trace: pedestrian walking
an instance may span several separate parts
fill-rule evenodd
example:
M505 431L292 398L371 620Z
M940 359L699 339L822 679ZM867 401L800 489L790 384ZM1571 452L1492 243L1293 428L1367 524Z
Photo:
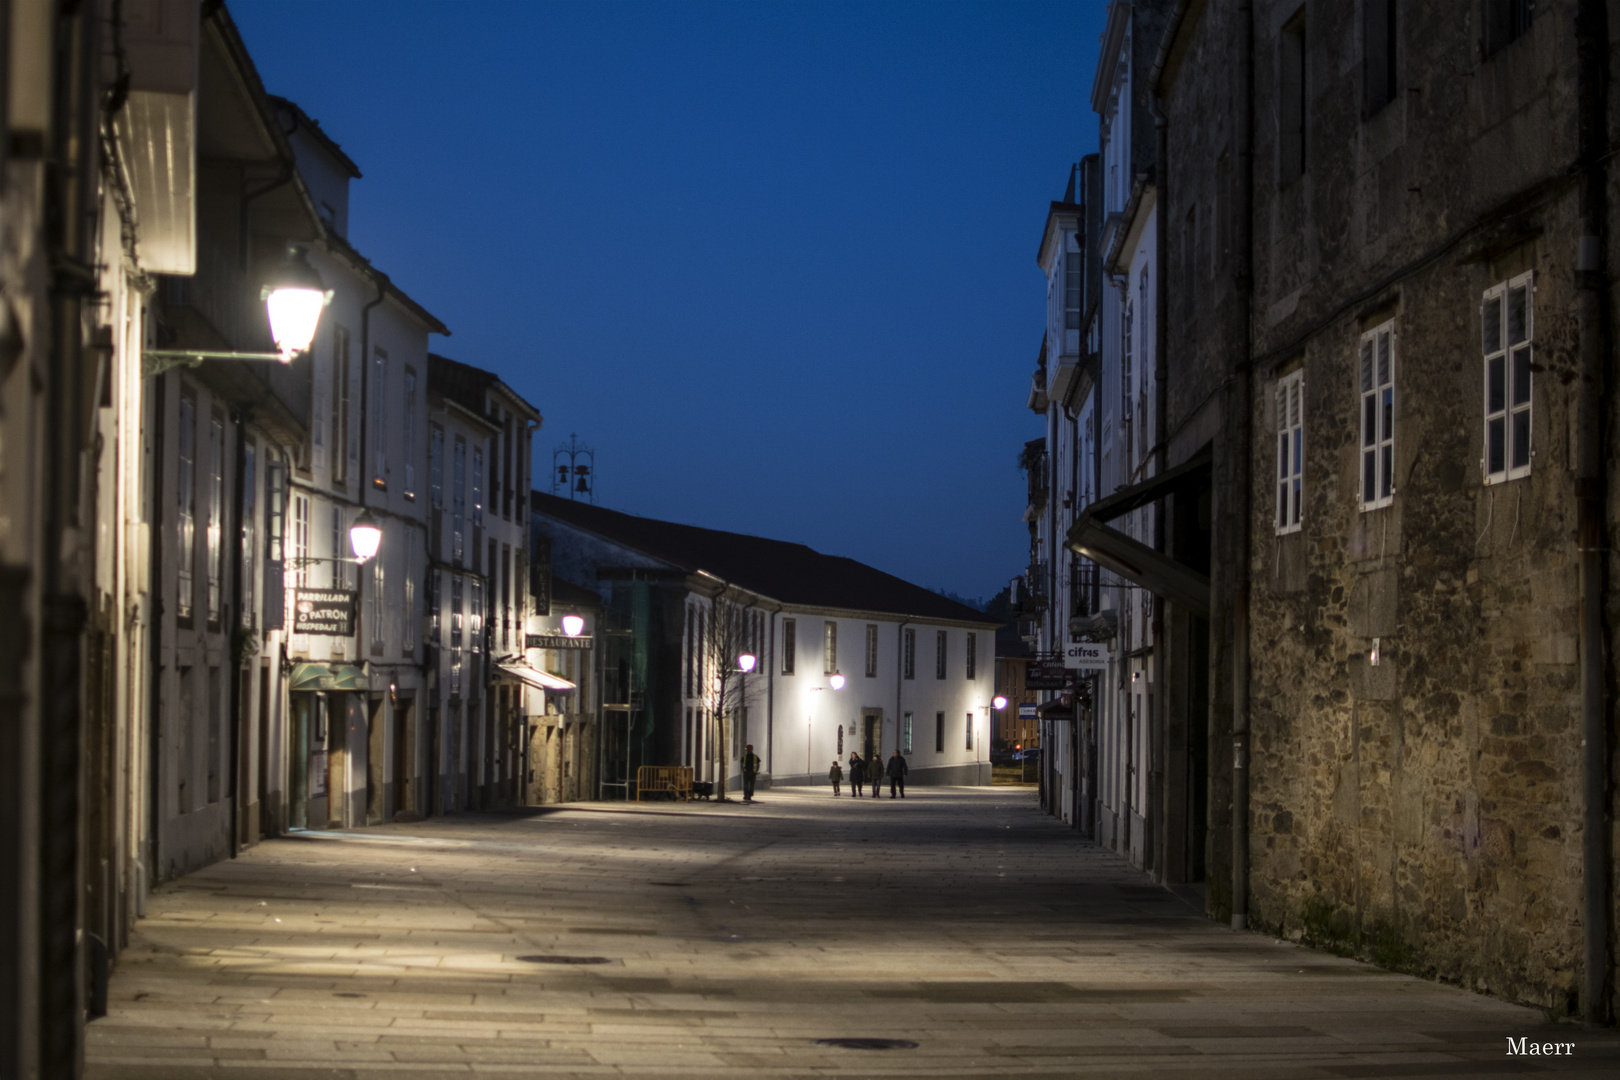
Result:
M760 758L755 754L753 744L747 744L741 761L745 803L753 801L756 780L761 764Z
M828 775L833 788L833 793L836 798L840 793L840 787L843 776L843 772L840 762L834 758Z
M863 793L863 788L865 777L865 763L856 751L852 751L850 755L849 768L849 777L852 790L852 797L861 797Z
M889 760L886 771L890 784L890 799L895 798L897 790L900 798L904 798L904 779L908 769L907 763L896 748Z
M881 757L880 750L874 747L873 753L866 765L867 779L870 785L871 797L876 798L880 796L883 776L883 763Z

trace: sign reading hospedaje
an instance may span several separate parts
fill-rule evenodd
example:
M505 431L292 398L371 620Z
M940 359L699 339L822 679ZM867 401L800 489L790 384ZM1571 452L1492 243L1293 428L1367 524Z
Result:
M353 635L356 593L352 590L297 588L294 596L292 633L299 634L348 637Z

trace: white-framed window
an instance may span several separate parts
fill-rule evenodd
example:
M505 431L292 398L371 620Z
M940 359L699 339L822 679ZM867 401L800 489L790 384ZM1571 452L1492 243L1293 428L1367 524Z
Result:
M976 680L976 670L977 634L969 633L966 638L966 652L965 675L967 680Z
M902 755L909 757L913 752L913 714L909 711L904 713L902 733Z
M403 583L404 589L402 642L403 652L412 653L415 648L419 622L416 600L416 580L417 560L416 555L418 540L416 531L412 529L407 531L406 557Z
M1064 287L1065 329L1080 329L1082 313L1083 257L1079 251L1065 252Z
M388 359L386 351L379 347L374 350L374 366L376 433L373 484L378 487L386 487L387 476L386 437L388 421L386 377Z
M1482 469L1487 484L1507 481L1530 474L1533 455L1531 441L1533 312L1534 275L1530 271L1485 291L1481 307L1482 341L1485 386L1484 397L1485 436Z
M837 622L828 619L824 624L824 674L831 675L837 671Z
M936 634L936 679L945 679L947 674L948 632L940 629Z
M381 652L384 646L385 636L384 620L388 611L385 592L386 586L385 559L376 556L370 562L373 579L370 599L371 603L370 621L371 627L371 644L373 652Z
M784 619L782 625L782 636L781 673L786 676L794 675L796 667L796 621L792 619Z
M295 494L292 499L293 507L292 553L294 565L293 576L296 587L305 587L308 579L308 560L311 549L311 500L307 495Z
M403 491L407 498L414 500L416 491L415 462L415 418L417 401L416 372L408 366L405 370L404 379L403 452L405 482Z
M1363 511L1389 505L1395 493L1393 412L1397 337L1392 319L1363 334L1360 340L1359 360L1360 440L1361 464L1360 506Z
M902 652L903 656L903 679L915 679L915 630L907 627L903 632Z
M1296 532L1302 528L1303 480L1303 456L1304 372L1301 368L1277 380L1275 397L1277 442L1277 492L1275 525L1277 534Z
M874 624L866 624L866 638L865 673L866 677L875 677L877 673L878 627Z

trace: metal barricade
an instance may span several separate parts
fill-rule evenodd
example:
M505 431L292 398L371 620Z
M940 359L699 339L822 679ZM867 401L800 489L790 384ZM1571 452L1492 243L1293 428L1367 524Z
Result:
M637 772L637 801L644 801L648 794L667 795L676 800L687 801L692 798L692 768L685 766L640 766Z

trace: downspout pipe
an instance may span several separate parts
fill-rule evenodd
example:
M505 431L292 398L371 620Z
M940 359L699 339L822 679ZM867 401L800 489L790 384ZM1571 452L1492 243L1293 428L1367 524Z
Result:
M377 271L375 278L377 293L374 299L363 305L361 315L361 340L360 449L359 474L356 479L360 507L363 512L367 507L369 490L374 481L376 460L368 440L368 421L371 411L369 392L369 373L371 366L369 339L369 324L372 310L384 301L389 283L388 276ZM357 574L356 633L356 656L363 656L363 605L358 594L363 584L363 574ZM368 454L372 456L372 461L367 463Z
M1239 174L1243 184L1238 243L1239 258L1238 289L1242 331L1230 404L1235 414L1230 419L1237 444L1229 468L1233 499L1232 694L1232 758L1231 843L1232 929L1243 930L1247 926L1249 822L1249 757L1250 579L1249 566L1252 447L1252 416L1253 200L1255 184L1253 142L1254 82L1254 13L1252 0L1242 3L1239 24L1239 68L1243 82L1238 117Z
M243 669L241 651L237 643L246 641L249 633L243 629L241 616L253 592L243 581L243 543L246 419L246 410L238 409L233 414L236 444L231 528L224 534L238 539L231 546L231 570L236 603L227 609L227 618L231 620L228 638L231 644L230 726L228 731L230 772L227 782L228 788L227 805L230 858L235 859L240 851L239 802L242 789L241 733L243 701L241 691Z
M1167 417L1168 354L1165 344L1168 332L1167 303L1168 234L1170 222L1168 195L1168 121L1155 80L1151 85L1148 102L1154 120L1156 145L1155 169L1156 199L1154 323L1154 443L1152 452L1156 476L1168 470ZM1151 715L1150 772L1153 842L1153 877L1160 884L1168 881L1169 794L1166 780L1167 756L1169 648L1166 637L1165 598L1156 596L1151 627L1153 638L1154 707ZM1167 551L1166 517L1169 509L1162 498L1154 505L1154 549Z
M1575 476L1580 596L1579 646L1581 703L1583 823L1582 832L1584 967L1580 1002L1584 1021L1598 1025L1610 1020L1609 857L1607 717L1603 678L1608 662L1603 622L1605 554L1608 545L1604 509L1607 494L1602 405L1604 398L1604 364L1611 351L1611 329L1606 308L1607 195L1606 191L1608 20L1605 0L1581 0L1576 15L1578 71L1578 134L1583 172L1579 201L1583 229L1577 248L1577 308L1580 337Z

